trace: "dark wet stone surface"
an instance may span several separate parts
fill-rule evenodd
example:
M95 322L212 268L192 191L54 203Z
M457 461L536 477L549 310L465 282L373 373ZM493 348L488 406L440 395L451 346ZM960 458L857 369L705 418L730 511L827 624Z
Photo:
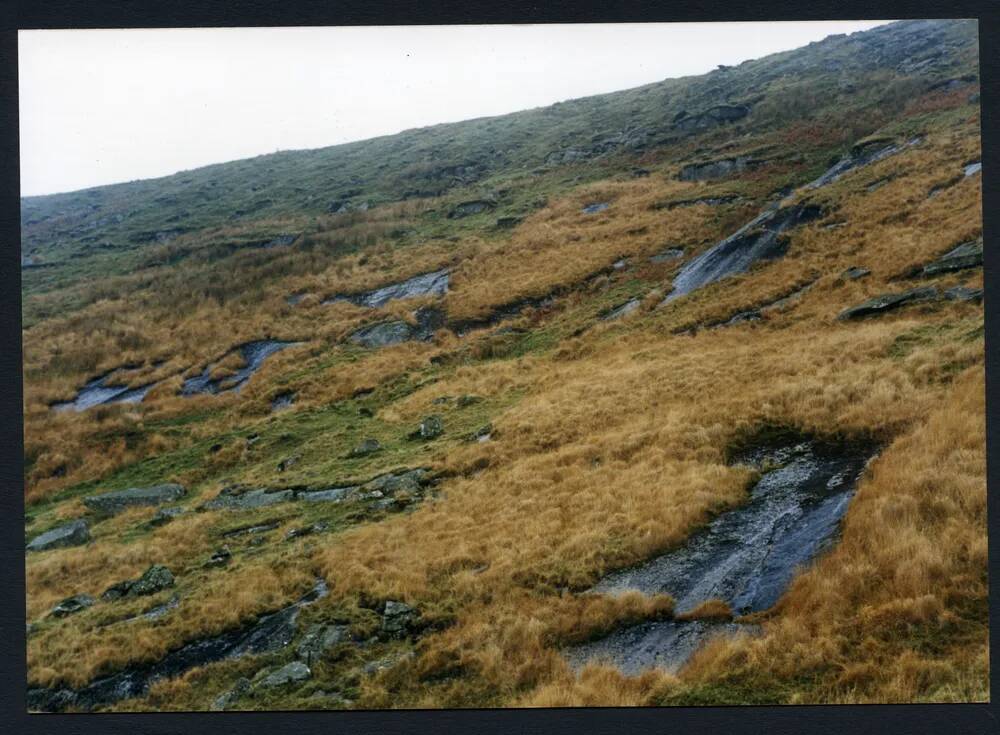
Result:
M757 261L775 259L784 256L788 246L787 239L781 235L788 230L819 218L823 212L815 205L801 204L792 207L768 209L739 230L689 262L678 272L673 282L673 290L665 299L665 303L725 277L745 272Z
M95 600L87 594L78 594L65 599L56 605L49 613L50 617L62 618L79 612L93 605Z
M127 668L115 674L97 679L81 689L59 688L29 688L27 695L28 709L32 711L60 711L71 707L85 711L126 699L144 695L152 683L158 680L176 677L194 667L218 661L279 650L291 643L296 631L296 622L299 610L327 594L327 584L321 579L308 594L293 604L279 611L263 616L250 626L212 637L194 641L172 651L155 663Z
M88 509L103 515L114 515L128 508L133 507L155 505L176 501L186 494L186 489L182 486L173 482L154 486L139 488L132 488L89 496L83 499L83 503Z
M689 612L707 600L722 599L739 615L766 610L777 602L799 569L831 545L865 466L876 451L871 444L835 445L793 435L780 441L747 446L735 456L734 463L752 466L763 472L746 505L720 514L681 547L632 568L612 573L592 588L592 592L616 594L635 589L647 594L666 593L674 597L676 614ZM567 657L576 665L602 657L630 674L656 665L676 670L706 637L748 629L736 623L667 620L648 622L620 629L601 639L567 650Z
M295 394L294 392L285 392L274 397L271 402L271 411L277 411L290 407L294 404Z
M637 567L609 575L592 589L597 592L618 592L635 589L649 594L666 592L675 597L677 613L687 612L708 599L724 599L739 615L768 609L777 601L799 566L811 560L836 530L837 523L846 510L856 482L873 451L868 447L844 448L805 441L747 453L740 460L748 464L765 468L769 462L783 465L765 473L751 491L749 504L722 514L703 531L695 534L685 546Z
M883 141L855 148L818 178L806 185L805 189L815 189L833 183L846 173L878 161L900 152L906 148L921 143L921 138L914 138L902 143L891 143L887 144Z
M922 273L926 276L930 276L982 266L983 262L983 243L981 239L960 244L940 258L924 267Z
M863 318L888 312L909 304L930 302L938 299L940 295L935 286L917 288L894 294L886 294L874 297L860 304L845 310L837 317L841 320L849 320Z
M357 330L347 337L350 342L369 348L375 349L394 345L407 341L425 341L430 339L436 330L443 327L445 323L443 314L440 310L430 307L423 307L414 313L417 322L415 325L403 320L393 320L370 325Z
M88 524L83 520L77 520L49 530L33 538L26 546L28 551L41 551L54 548L83 545L91 539Z
M185 380L181 389L181 395L188 396L199 394L216 394L234 390L238 391L242 386L263 364L267 358L295 343L275 340L258 340L240 345L233 349L239 352L245 365L233 374L217 380L211 377L215 363L208 365L200 375Z
M614 666L630 677L651 668L659 668L674 674L702 643L716 635L730 635L740 632L756 632L756 627L731 623L721 623L697 621L687 622L667 620L648 622L618 630L603 638L577 646L563 653L571 666L578 669L590 662L601 662Z
M95 406L116 403L136 403L141 402L147 393L154 387L153 383L134 388L123 385L109 384L117 369L90 381L80 390L75 398L71 401L56 403L51 406L54 411L62 411L73 410L78 412L86 410Z
M400 299L406 299L429 295L434 296L441 296L447 293L450 281L450 272L446 268L438 271L421 274L401 282L388 285L372 291L358 294L339 294L324 300L322 304L329 304L338 301L348 301L356 305L369 308L378 308L393 300Z

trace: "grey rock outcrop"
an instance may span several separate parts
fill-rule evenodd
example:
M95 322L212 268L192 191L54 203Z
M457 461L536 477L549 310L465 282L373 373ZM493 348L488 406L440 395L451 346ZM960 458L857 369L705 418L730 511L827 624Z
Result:
M93 605L95 600L90 596L85 594L78 594L65 599L56 605L49 613L50 617L62 618L79 612Z
M737 156L737 157L684 165L679 174L679 179L683 181L703 181L724 178L748 170L754 169L762 165L763 161L746 156Z
M296 650L297 657L309 664L321 658L328 651L343 643L351 641L348 625L335 625L313 624L306 631Z
M258 685L262 688L274 688L302 682L310 678L312 674L310 668L304 663L300 661L294 661L268 674L260 680Z
M381 629L384 634L390 637L402 637L413 629L419 617L419 612L411 606L403 602L390 600L386 602L382 617Z
M924 276L930 276L982 266L983 262L983 241L981 240L962 243L935 261L925 266L922 271Z
M353 343L364 347L376 349L393 345L412 340L425 341L431 338L436 330L444 326L444 315L440 310L430 307L425 307L417 310L414 315L418 324L414 325L402 320L393 320L364 327L355 331L348 336L348 340Z
M785 231L822 217L822 211L818 206L807 204L798 204L790 207L775 207L766 210L736 232L685 265L673 280L673 291L665 298L665 303L725 277L745 272L757 261L775 259L783 256L789 244L782 235Z
M102 515L114 515L132 507L156 505L177 501L186 494L186 490L183 486L173 483L168 483L149 487L133 488L100 494L84 498L83 502L88 509Z
M28 551L41 551L56 548L82 545L88 542L91 538L88 525L85 520L79 519L49 530L37 536L28 543L26 547Z
M838 316L838 320L852 320L880 314L894 310L908 304L923 303L938 299L940 294L935 287L921 287L894 294L886 294L874 297L860 304L845 310Z

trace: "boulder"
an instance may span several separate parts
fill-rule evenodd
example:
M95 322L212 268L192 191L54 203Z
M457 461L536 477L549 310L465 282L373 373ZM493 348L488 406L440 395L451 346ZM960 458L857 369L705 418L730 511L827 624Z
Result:
M382 447L378 440L374 438L369 437L364 439L350 451L349 457L354 458L367 456L375 453L381 450Z
M479 428L469 435L469 441L480 443L484 443L488 441L492 438L493 427L491 423L487 423Z
M606 202L595 203L589 204L583 207L582 212L589 214L597 213L606 210L611 205Z
M939 291L934 287L922 287L895 294L885 294L875 297L856 306L847 309L838 316L838 320L849 320L862 318L887 312L908 304L932 301L939 298Z
M759 167L764 162L745 156L685 165L679 173L679 179L683 181L701 181L712 180L726 177Z
M201 508L205 510L216 510L220 509L235 510L241 510L257 508L294 500L296 494L291 490L278 490L267 488L246 488L240 485L224 487L215 498L204 503Z
M83 502L87 508L101 515L114 515L132 507L155 505L177 501L186 494L186 489L178 484L169 483L149 487L137 488L132 488L100 494L84 498Z
M163 508L159 509L149 521L148 525L152 527L158 527L164 525L180 515L188 512L186 508L178 506Z
M87 594L79 594L70 597L63 600L50 611L50 617L62 618L79 612L93 605L95 600Z
M318 522L311 525L292 529L288 531L285 537L285 540L291 540L327 530L328 524L324 522Z
M958 286L945 290L944 297L948 300L964 302L978 302L982 301L984 292L983 289L971 288L961 286Z
M224 711L237 701L248 694L252 688L250 681L244 677L240 677L235 683L232 689L222 694L213 701L211 708L214 711Z
M515 227L523 221L523 218L518 216L505 216L497 219L496 224L496 228L507 229Z
M126 580L114 584L103 592L101 596L102 600L109 602L115 601L126 596L134 580Z
M382 619L381 629L383 633L390 637L401 637L411 631L419 617L419 612L411 606L399 601L390 600L385 603Z
M87 522L80 519L49 530L37 536L28 543L26 547L28 551L39 551L62 547L77 546L87 543L91 539Z
M215 568L225 566L230 563L232 557L232 553L226 545L215 551L213 553L203 566L207 568Z
M925 266L922 272L924 276L933 276L943 273L952 272L982 266L983 262L983 243L981 239L960 244L937 260Z
M268 674L261 679L258 686L265 688L274 688L304 681L311 677L311 670L306 664L300 661L294 661Z
M430 440L441 436L444 432L442 419L436 415L431 415L424 418L417 429L411 434L411 438L426 440Z
M127 597L137 597L152 594L174 586L175 582L173 575L168 568L162 565L152 565L141 577L129 586L127 593Z
M460 203L448 213L448 218L453 219L461 218L477 214L479 214L495 207L495 203L488 200L473 200Z
M320 658L328 651L340 644L350 641L349 625L335 625L313 624L308 628L296 650L297 657L309 664Z

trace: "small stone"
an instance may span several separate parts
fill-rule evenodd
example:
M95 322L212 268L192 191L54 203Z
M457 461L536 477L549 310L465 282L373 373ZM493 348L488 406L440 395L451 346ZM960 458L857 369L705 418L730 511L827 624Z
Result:
M421 422L416 432L414 432L413 438L429 440L439 437L444 432L443 423L440 417L436 415L432 415L424 418Z
M214 568L224 566L230 563L232 556L231 552L227 546L225 546L216 550L209 559L205 562L204 566L208 568Z
M178 516L187 512L186 508L178 506L159 509L147 524L152 527L158 527L166 524Z
M869 269L854 266L847 269L842 273L841 278L848 280L858 280L871 274Z
M487 424L479 428L469 436L469 440L474 442L483 443L491 440L493 428L491 423L487 423Z
M365 439L350 452L350 457L364 457L380 451L382 448L381 444L375 439L370 437Z
M277 466L277 472L283 472L296 464L300 458L300 455L293 455L286 458L279 462Z
M984 293L983 289L978 289L961 286L957 286L952 288L945 290L944 295L946 299L954 301L967 302L973 301L976 302L982 301Z
M482 397L475 395L465 394L458 397L456 401L456 406L461 409L474 405L483 401Z
M102 600L109 602L115 601L124 597L127 595L129 590L134 582L131 580L126 580L114 584L103 592L101 596Z
M350 641L349 626L345 625L331 625L315 624L310 626L296 650L298 658L310 664L320 658L324 653L340 644Z
M162 565L152 565L142 576L129 587L127 594L128 597L134 597L152 594L161 590L174 586L175 582L173 575L168 568Z
M232 689L216 698L210 707L214 711L222 711L250 692L252 687L250 681L244 677L240 677L235 683Z
M81 611L93 605L95 600L90 596L85 594L78 594L65 599L53 608L49 614L51 617L62 618Z
M274 688L304 681L311 677L311 670L306 664L300 661L294 661L270 673L260 681L259 686L263 688Z
M285 536L286 541L324 531L328 529L328 524L324 522L318 522L309 526L291 529Z

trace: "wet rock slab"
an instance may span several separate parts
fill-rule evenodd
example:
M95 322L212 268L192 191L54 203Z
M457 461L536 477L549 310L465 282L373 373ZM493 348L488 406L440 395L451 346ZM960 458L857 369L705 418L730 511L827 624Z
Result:
M327 595L327 584L321 579L309 593L291 605L276 612L262 616L252 625L212 637L194 641L172 651L157 662L128 668L112 675L100 678L79 689L63 688L30 688L26 696L29 711L56 712L71 708L87 711L122 700L144 695L153 682L178 676L194 667L251 654L260 654L278 650L290 644L296 634L298 614L301 608Z
M450 281L450 272L447 268L440 270L418 275L401 282L385 286L375 290L358 294L339 294L324 300L322 304L329 304L338 301L348 301L356 305L368 308L380 308L392 300L413 298L423 296L442 296L447 293Z
M78 412L84 411L95 406L117 403L138 403L142 401L147 393L154 387L154 383L147 384L136 388L130 388L126 385L110 384L117 370L91 380L78 391L77 395L73 400L52 404L51 408L59 412L72 410Z
M244 366L234 373L223 378L213 379L211 375L217 363L209 364L201 374L184 381L181 390L181 395L188 396L200 394L216 394L234 390L238 391L247 380L261 367L268 357L296 343L276 340L259 340L240 345L226 355L238 350L244 362Z
M902 143L879 141L873 141L867 144L856 145L849 154L845 156L815 180L806 185L805 189L816 189L834 182L847 173L856 169L876 162L898 153L921 142L921 138L914 138Z
M663 302L666 303L725 277L746 272L756 261L776 259L783 256L787 250L788 242L782 235L787 230L818 219L823 213L816 205L800 204L784 208L778 207L768 209L736 232L689 262L678 272L673 282L673 289Z
M844 310L838 317L839 320L851 320L869 317L892 311L906 305L917 303L924 303L936 300L940 297L938 290L932 286L911 289L900 293L878 295L862 303Z
M675 612L688 613L707 600L722 599L739 615L767 610L776 603L800 568L808 564L834 541L841 517L846 513L857 482L876 448L869 444L836 445L791 435L779 441L744 448L734 459L734 463L752 466L763 472L746 505L720 514L707 527L695 533L685 545L637 566L610 574L592 588L592 593L619 594L633 589L647 594L668 593L675 599ZM655 665L676 670L707 637L749 629L737 623L669 620L644 623L617 630L605 637L567 650L567 659L578 665L591 660L606 659L630 674Z
M983 240L979 240L962 243L935 261L925 266L922 272L923 276L931 276L983 266Z
M652 668L661 669L673 674L681 667L700 645L714 636L754 632L755 627L729 623L713 623L698 621L685 622L668 620L648 622L620 629L603 638L580 645L566 651L564 655L572 667L578 669L591 662L608 664L617 668L626 675L633 676Z
M402 343L408 341L425 341L430 339L436 330L444 326L444 315L440 310L428 307L417 310L414 314L416 325L403 320L393 320L364 327L355 331L348 336L348 340L353 343L367 348L376 349Z

